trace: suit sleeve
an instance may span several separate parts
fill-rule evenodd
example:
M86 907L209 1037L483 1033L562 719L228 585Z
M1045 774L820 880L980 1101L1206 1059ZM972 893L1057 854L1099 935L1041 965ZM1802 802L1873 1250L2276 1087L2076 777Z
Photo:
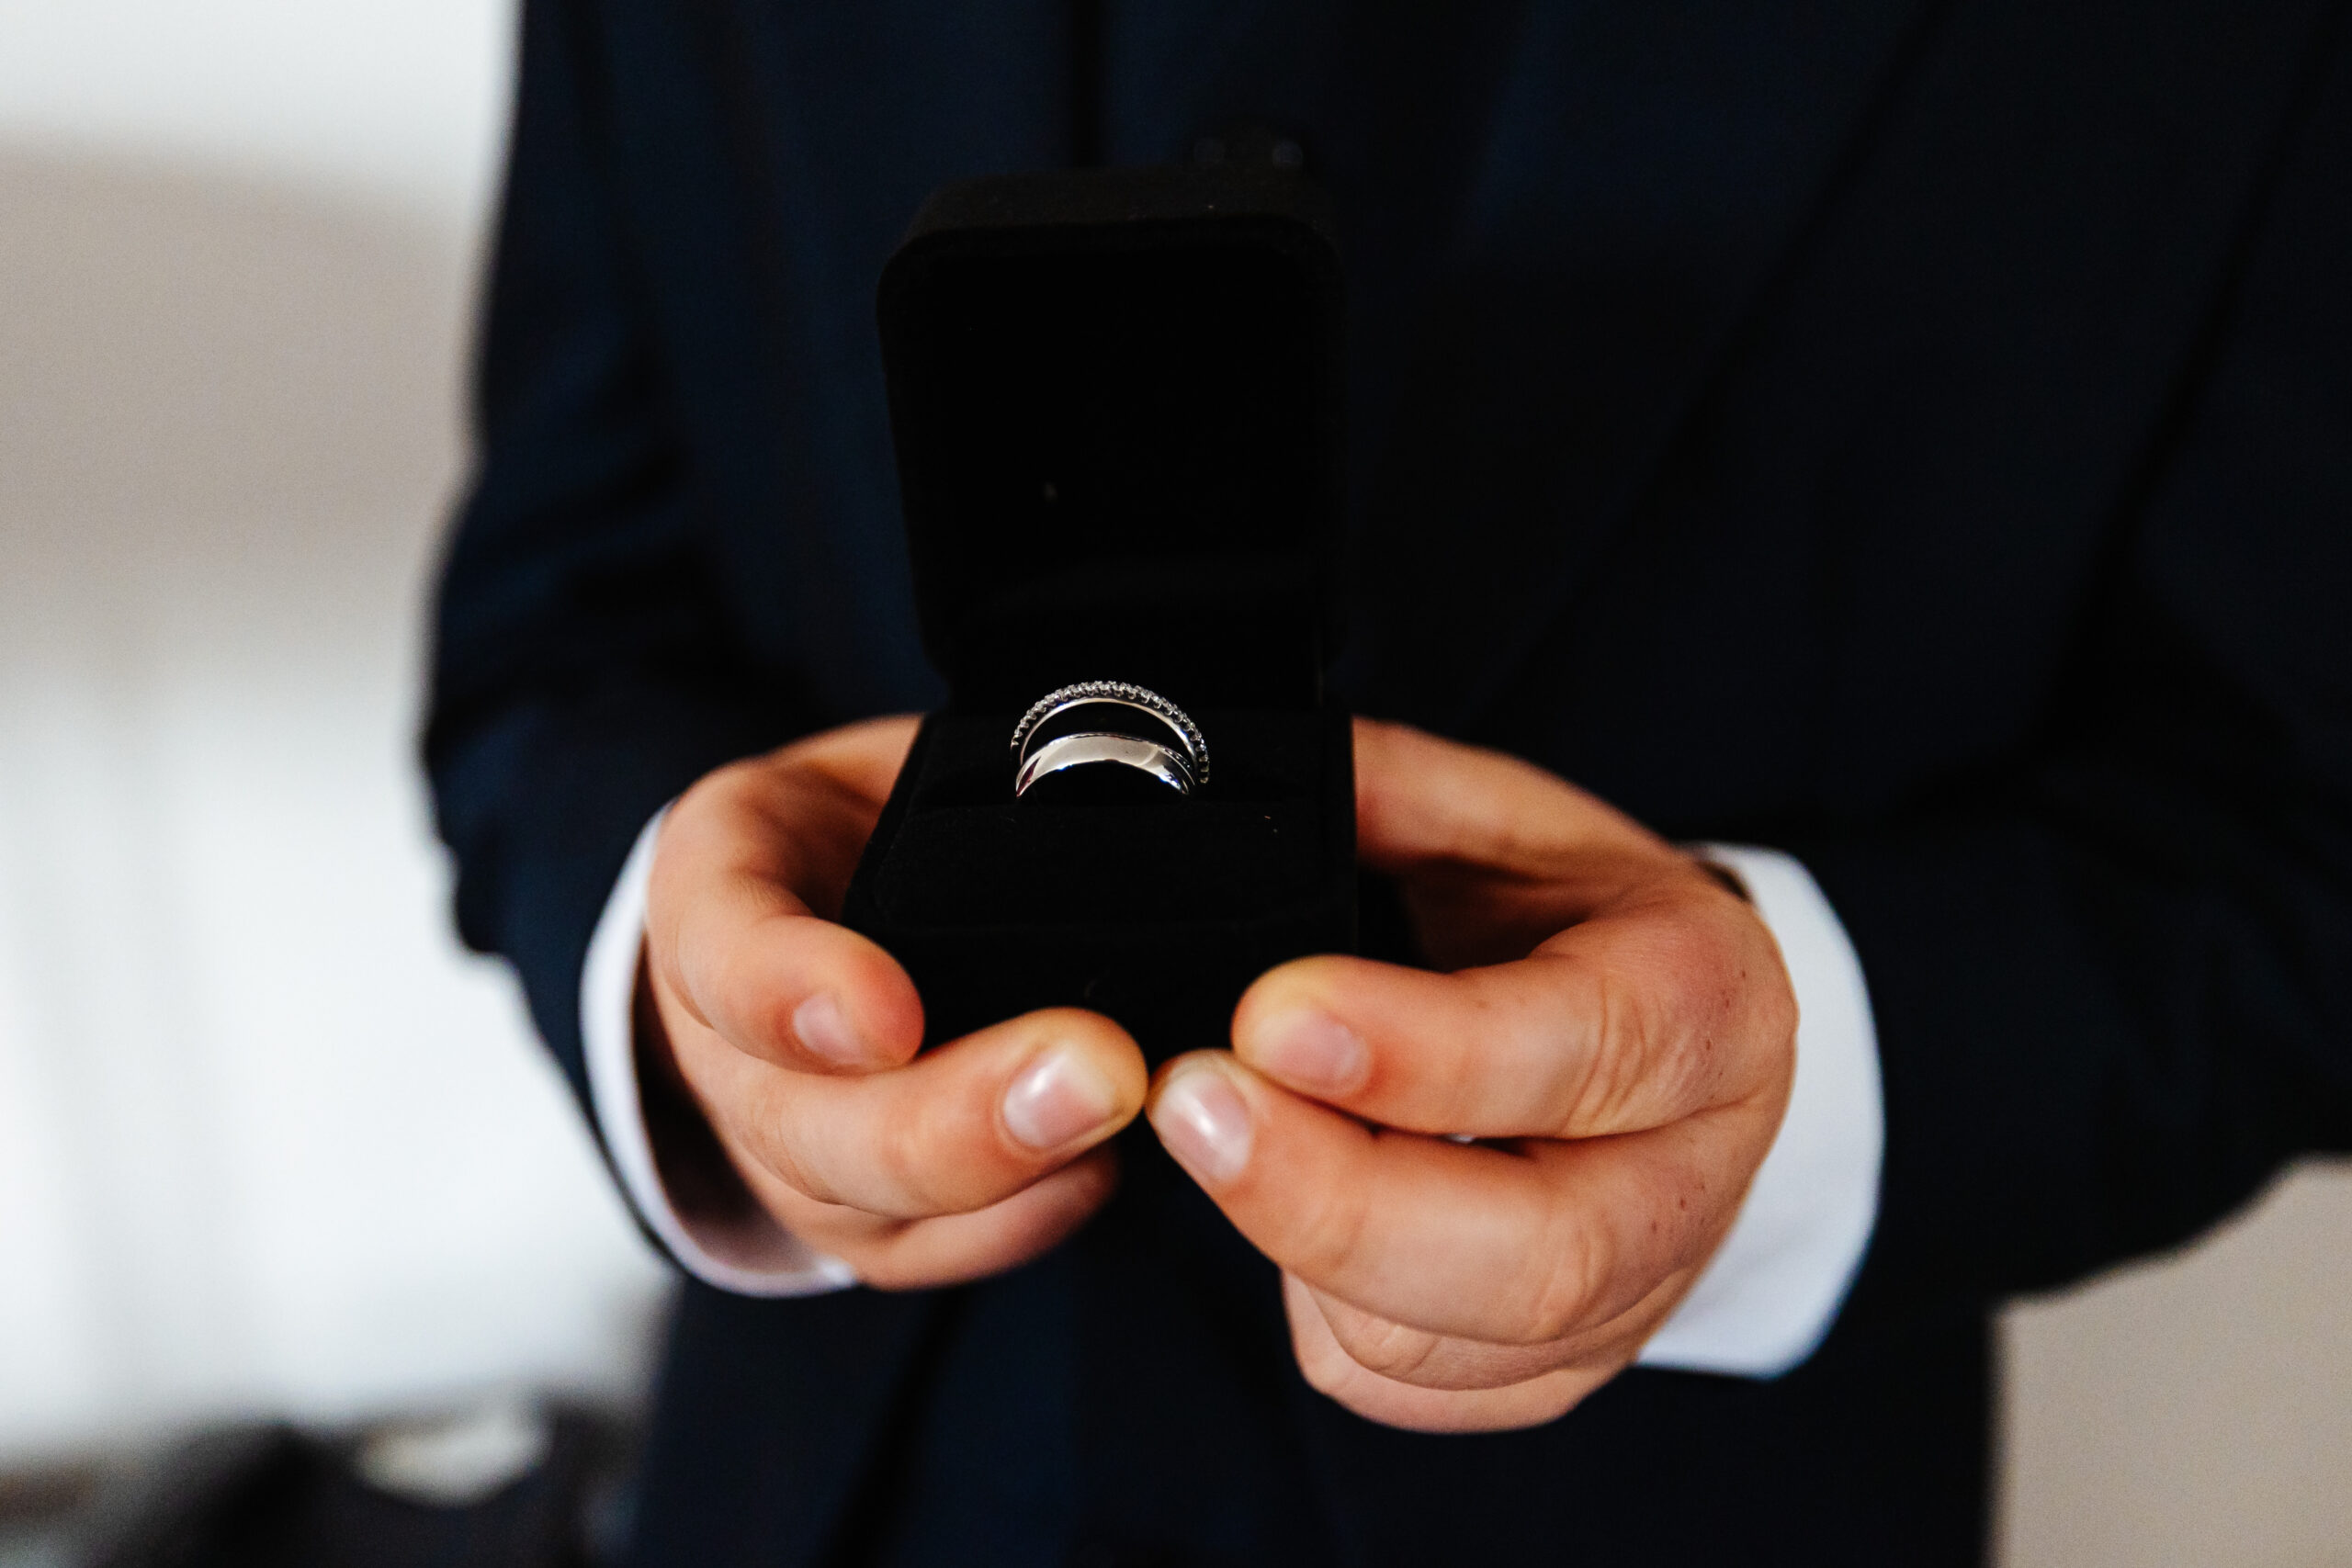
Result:
M589 8L565 0L533 0L524 7L520 78L510 162L475 375L477 468L458 517L439 586L425 750L439 829L456 856L458 926L469 946L504 954L520 972L535 1020L585 1107L588 1098L577 1002L582 964L596 919L639 829L667 801L707 770L818 727L787 679L762 671L731 639L711 572L688 461L635 277L602 124Z
M1879 1229L1856 1301L1890 1304L2046 1288L2193 1235L2301 1153L2352 1148L2352 72L2340 47L2245 233L2237 271L2136 506L2119 522L2079 670L2031 762L1875 829L1793 845L1827 893L1860 952L1881 1040L1888 1136Z

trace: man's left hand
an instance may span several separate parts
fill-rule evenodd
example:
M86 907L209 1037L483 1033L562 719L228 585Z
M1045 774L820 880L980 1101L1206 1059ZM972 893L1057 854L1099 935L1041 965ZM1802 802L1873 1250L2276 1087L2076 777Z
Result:
M1390 725L1359 721L1356 733L1360 858L1398 877L1434 973L1337 955L1305 959L1270 972L1245 995L1233 1021L1234 1052L1195 1052L1161 1069L1148 1111L1165 1144L1251 1242L1281 1267L1295 1353L1310 1383L1367 1419L1428 1431L1495 1430L1554 1419L1626 1366L1683 1297L1726 1233L1778 1128L1792 1082L1796 1006L1777 946L1754 911L1686 856L1596 798L1527 763Z

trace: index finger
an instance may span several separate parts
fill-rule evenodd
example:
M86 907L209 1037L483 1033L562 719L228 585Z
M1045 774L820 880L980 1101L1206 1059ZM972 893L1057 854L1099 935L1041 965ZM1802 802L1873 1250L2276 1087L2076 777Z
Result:
M1430 1137L1383 1131L1291 1094L1217 1053L1197 1053L1164 1067L1147 1110L1164 1144L1250 1241L1269 1258L1319 1290L1396 1324L1498 1344L1545 1343L1610 1322L1643 1298L1670 1272L1699 1259L1736 1211L1745 1184L1720 1179L1752 1130L1722 1112L1650 1133L1578 1143L1533 1141L1521 1148L1463 1146Z
M920 1046L924 1015L906 972L877 944L831 921L913 732L915 721L900 717L846 728L712 773L680 799L661 829L649 891L646 955L659 1002L675 1006L751 1055L788 1066L820 1072L869 1071L907 1062Z
M1673 853L1669 846L1626 815L1543 768L1505 753L1445 739L1404 725L1357 717L1353 731L1359 855L1368 866L1401 874L1434 864L1491 869L1530 878L1593 871L1595 853L1654 858Z
M1237 1007L1232 1036L1238 1057L1290 1088L1376 1122L1418 1132L1493 1137L1585 1137L1641 1131L1772 1088L1794 1032L1794 1008L1770 934L1728 893L1695 874L1651 886L1543 943L1529 958L1445 975L1340 955L1296 960L1259 978Z

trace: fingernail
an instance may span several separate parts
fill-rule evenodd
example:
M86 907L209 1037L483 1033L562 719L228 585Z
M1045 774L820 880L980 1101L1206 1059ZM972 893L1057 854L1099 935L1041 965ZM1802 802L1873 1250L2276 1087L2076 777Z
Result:
M1344 1091L1357 1088L1369 1070L1369 1051L1363 1040L1345 1024L1319 1010L1302 1009L1278 1014L1257 1031L1247 1058L1251 1064L1282 1081L1306 1090Z
M820 993L805 999L791 1015L794 1031L803 1046L820 1058L842 1066L865 1066L876 1059L876 1054L850 1024L837 999L829 993Z
M1001 1114L1006 1126L1022 1144L1037 1150L1056 1149L1108 1122L1118 1111L1118 1090L1101 1071L1073 1048L1058 1047L1048 1050L1016 1079L1003 1097Z
M1225 1071L1205 1063L1179 1071L1165 1086L1151 1107L1150 1119L1162 1142L1175 1157L1199 1179L1216 1183L1231 1181L1246 1168L1250 1152L1252 1127L1249 1104Z

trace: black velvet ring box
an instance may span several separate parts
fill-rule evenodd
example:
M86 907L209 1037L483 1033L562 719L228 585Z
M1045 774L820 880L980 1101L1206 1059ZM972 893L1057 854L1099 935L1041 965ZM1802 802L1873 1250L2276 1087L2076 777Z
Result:
M850 886L842 917L904 964L923 998L930 1044L1042 1006L1090 1007L1122 1022L1153 1059L1226 1043L1234 1003L1253 978L1293 956L1352 949L1356 902L1351 742L1348 716L1324 694L1325 660L1339 641L1342 300L1337 255L1314 187L1282 173L1156 170L1001 176L948 186L931 197L883 275L877 310L924 647L949 686L947 704L925 720ZM1024 709L1049 691L1080 681L1133 682L1188 711L1209 742L1211 778L1189 797L1015 801L1010 738Z

